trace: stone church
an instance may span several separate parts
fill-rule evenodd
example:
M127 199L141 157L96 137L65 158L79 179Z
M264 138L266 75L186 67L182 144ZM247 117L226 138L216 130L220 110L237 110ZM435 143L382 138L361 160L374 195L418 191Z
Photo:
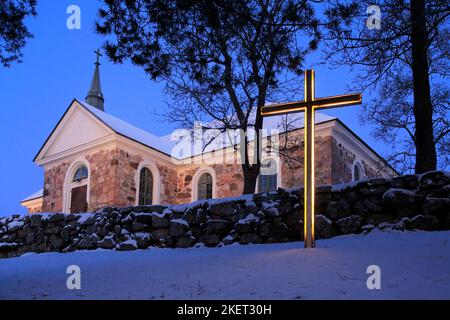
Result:
M136 127L106 112L100 81L100 64L97 60L91 85L85 101L73 100L34 158L34 163L44 168L43 189L20 202L30 213L43 212L88 212L107 206L118 206L187 203L202 199L230 197L241 195L243 188L243 175L240 161L201 161L206 152L210 160L229 154L234 159L239 158L235 145L231 144L197 154L180 154L172 151L177 148L177 141L172 141L172 135L159 137ZM315 141L316 185L343 183L376 176L390 177L398 174L366 143L337 118L317 112ZM259 174L256 192L295 187L303 183L303 146L290 142L301 141L303 134L303 118L295 122L295 128L280 132L279 140L287 142L284 153L275 160L267 159L276 168L269 174ZM264 128L280 128L283 116L264 119Z

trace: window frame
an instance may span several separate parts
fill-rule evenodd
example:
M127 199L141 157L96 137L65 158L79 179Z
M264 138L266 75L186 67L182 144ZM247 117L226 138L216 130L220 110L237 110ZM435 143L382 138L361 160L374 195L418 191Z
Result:
M155 162L151 160L142 160L135 171L134 185L135 187L135 194L134 205L139 206L140 182L140 174L141 170L145 167L145 168L149 169L153 177L152 201L152 205L159 205L161 200L161 183L160 174Z
M66 174L64 180L63 192L63 196L62 211L65 213L71 213L72 189L74 188L86 185L87 187L87 192L86 199L88 206L88 211L90 204L90 182L91 172L89 162L84 158L77 158L71 163L67 169ZM87 177L79 181L74 179L76 173L83 165L87 171Z
M363 180L366 176L364 168L361 161L356 159L354 160L352 167L352 181L358 181ZM360 175L359 179L356 179L356 169L360 170L359 171L359 175Z
M191 201L193 202L199 200L198 197L198 183L201 176L205 173L209 173L212 179L212 196L211 200L217 198L217 183L215 171L212 167L206 166L201 166L195 173L191 181Z
M72 179L71 183L80 182L87 179L89 176L89 172L87 167L83 164L81 164L81 165L77 167L73 175ZM80 178L76 178L81 169L82 170L80 174L81 176Z
M153 205L154 203L154 186L155 180L152 171L147 167L145 166L140 169L139 176L139 184L138 201L138 205ZM149 179L149 181L143 181L143 179ZM144 172L145 176L142 176ZM143 186L145 190L142 190ZM146 185L148 183L151 185Z
M212 197L213 183L213 179L210 173L208 172L203 172L199 177L198 181L197 182L197 199L200 200L208 200L214 198ZM206 188L206 190L204 190L205 197L201 197L201 193L203 193L202 187ZM202 181L203 177L208 177L206 178L207 180L206 181Z

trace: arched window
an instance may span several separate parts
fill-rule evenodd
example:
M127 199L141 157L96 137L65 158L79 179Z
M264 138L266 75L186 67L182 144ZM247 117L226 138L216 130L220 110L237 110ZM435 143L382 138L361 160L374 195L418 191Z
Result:
M89 171L87 166L84 162L80 161L74 163L72 170L69 170L69 174L71 174L68 178L68 186L66 190L68 191L68 197L64 201L64 210L73 213L78 213L87 212L88 208L89 184Z
M79 182L83 180L88 178L88 170L86 166L84 165L82 165L76 170L72 180L72 182Z
M262 160L258 182L258 192L266 192L278 189L277 188L277 178L278 180L277 171L277 164L275 160L271 159L268 159L263 161Z
M361 164L359 163L355 163L353 167L353 180L356 181L361 180L364 176L364 172Z
M142 168L140 172L139 187L139 199L138 204L141 205L151 205L153 200L153 176L151 172L148 168L144 167L145 168Z
M208 173L203 173L200 177L198 181L198 186L197 190L198 190L197 198L198 200L207 199L212 199L213 187L213 181L212 176Z

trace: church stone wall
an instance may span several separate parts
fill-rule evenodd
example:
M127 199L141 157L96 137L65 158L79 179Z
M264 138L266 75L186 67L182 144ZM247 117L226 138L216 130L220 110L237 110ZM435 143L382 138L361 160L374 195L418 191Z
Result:
M178 195L178 174L177 170L166 165L158 164L157 163L157 167L159 171L161 182L161 203L168 204L177 204L178 202L177 193Z
M334 137L331 145L332 151L332 159L333 157L332 166L332 182L335 184L339 184L351 181L352 179L352 168L354 161L356 157L352 152L347 149L340 143L338 143Z
M378 177L393 177L397 175L394 172L379 164L374 165L369 163L366 159L357 159L356 155L350 150L340 143L333 137L331 143L332 162L331 179L330 184L337 184L346 183L352 180L352 171L355 160L359 160L363 167L365 177L369 178Z
M89 162L91 169L90 191L89 208L93 211L99 208L115 204L123 206L134 204L135 193L134 178L134 171L129 169L137 162L139 164L139 159L134 158L120 150L115 148L110 150L100 151L86 157Z
M290 188L298 186L303 183L304 166L303 151L303 139L301 130L296 130L289 133L287 136L290 142L288 146L280 142L283 147L280 152L281 168L281 187L286 188ZM233 164L215 164L208 166L214 170L216 178L215 185L217 198L234 197L241 195L244 184L244 179L241 165L238 162ZM332 184L332 136L327 136L321 137L317 135L315 140L316 156L316 185ZM178 180L177 197L178 203L187 203L192 200L193 184L193 178L197 172L207 165L197 165L193 164L181 166L178 170ZM283 135L280 140L287 138ZM347 181L352 181L350 177Z
M90 161L95 168L100 168L95 172L93 171L91 182L93 186L98 186L91 189L90 209L94 210L107 206L128 206L136 204L136 192L138 187L135 180L138 168L140 163L145 160L141 155L118 148L116 148L110 151L93 155L89 157ZM176 204L176 199L177 173L174 169L155 161L160 178L160 202L166 204Z
M186 203L191 201L191 195L193 186L192 185L193 181L193 177L198 168L194 166L185 165L178 170L177 183L177 203Z
M64 181L67 170L69 168L71 161L66 161L50 168L45 168L44 179L43 204L42 212L63 212L63 199Z
M362 161L365 173L365 176L370 177L383 177L383 174L381 174L385 171L380 168L377 168L371 165L365 161ZM391 174L387 173L390 174L387 176L392 177L398 176L395 174Z
M304 156L303 131L299 130L296 130L280 137L281 144L280 155L282 166L281 175L282 173L282 187L287 188L295 187L303 184L304 178ZM331 146L332 140L332 136L315 136L315 181L316 185L324 185L332 183L332 151ZM290 141L287 145L284 142L286 138Z
M142 155L127 151L120 148L116 148L106 153L99 154L92 157L92 163L100 164L100 170L94 175L91 181L92 185L100 185L95 189L94 194L91 190L91 206L93 210L106 206L128 206L136 204L136 192L138 187L135 180L139 164L143 161L147 160ZM167 165L154 161L156 165L160 178L160 202L166 204L177 204L177 171ZM108 176L108 182L102 177ZM104 192L108 193L107 197L103 196Z
M101 207L115 204L118 198L116 193L118 181L117 172L114 166L117 158L117 150L103 150L87 155L83 158L88 161L90 169L89 175L90 179L89 184L89 193L88 210L94 210ZM66 175L68 169L75 159L70 159L54 166L45 169L44 178L44 183L43 212L62 212L64 199L64 187ZM120 205L124 205L122 202Z
M136 185L135 181L136 171L143 158L137 154L128 152L118 148L99 151L89 154L84 157L89 163L90 171L88 211L93 211L106 206L128 206L136 204ZM63 208L65 179L68 168L75 159L71 159L62 163L46 169L44 181L44 194L42 212L62 212ZM157 163L161 181L161 203L170 204L177 204L177 171L167 166Z
M216 184L217 190L217 198L234 197L241 195L243 191L244 184L244 180L242 168L241 164L224 164L222 165L215 165L214 169L216 173L217 180Z
M223 163L225 164L214 164L209 166L214 170L216 179L215 184L216 197L219 198L238 196L242 194L243 186L244 183L241 165L237 163L229 164ZM194 189L193 184L197 182L194 180L194 176L198 171L203 169L207 165L194 164L190 165L183 165L178 171L178 177L177 200L178 203L187 203L192 201L192 193Z

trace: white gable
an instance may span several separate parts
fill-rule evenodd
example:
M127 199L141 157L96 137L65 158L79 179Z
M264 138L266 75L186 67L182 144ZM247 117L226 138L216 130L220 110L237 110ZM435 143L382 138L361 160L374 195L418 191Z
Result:
M75 100L66 113L63 118L49 138L40 152L37 159L40 160L63 153L99 140L113 134L114 132L83 107L81 107Z

